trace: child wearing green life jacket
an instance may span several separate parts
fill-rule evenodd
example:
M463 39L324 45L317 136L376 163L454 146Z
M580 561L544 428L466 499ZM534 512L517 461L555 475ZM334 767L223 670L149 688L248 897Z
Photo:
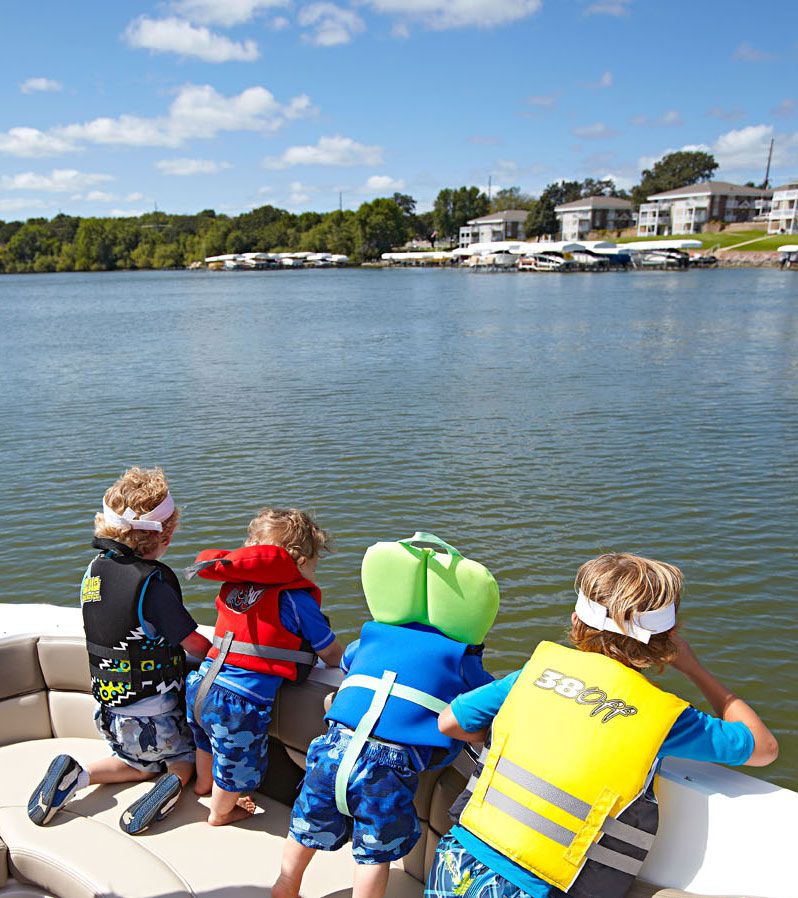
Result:
M702 667L685 640L675 634L682 573L674 566L628 554L606 554L583 564L576 577L577 600L570 633L574 649L541 642L524 667L501 680L455 699L439 717L439 730L453 738L482 743L490 730L490 748L483 750L479 773L469 785L470 795L458 823L439 843L425 894L426 898L452 898L467 889L469 898L562 898L624 898L657 836L658 812L653 783L660 759L669 756L735 765L763 766L774 761L778 743L753 710ZM651 684L641 673L645 668L670 664L698 685L718 716L713 718Z
M341 665L347 674L327 715L329 731L309 745L306 777L293 811L279 879L272 888L273 898L297 898L304 872L316 850L335 850L351 838L355 863L353 898L383 898L390 863L408 854L421 834L413 803L420 771L448 763L463 746L437 729L437 714L456 696L493 680L482 666L482 643L495 618L499 602L498 586L489 571L432 534L417 533L411 540L378 543L367 550L362 565L363 588L373 619L363 626L360 639L348 647Z

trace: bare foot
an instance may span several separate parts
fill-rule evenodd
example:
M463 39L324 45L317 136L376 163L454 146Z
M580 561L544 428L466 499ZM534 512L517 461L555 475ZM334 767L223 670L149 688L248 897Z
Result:
M256 805L249 796L239 798L235 806L228 812L224 814L215 814L212 810L209 816L208 823L213 826L221 826L247 819L253 815L256 809Z
M212 788L212 780L207 783L207 785L197 780L193 788L194 793L198 796L207 796L211 794Z
M271 888L271 898L299 898L299 890L296 883L281 874Z

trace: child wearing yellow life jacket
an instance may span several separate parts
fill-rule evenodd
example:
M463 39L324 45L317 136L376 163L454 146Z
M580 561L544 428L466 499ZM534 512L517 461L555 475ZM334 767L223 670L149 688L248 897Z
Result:
M186 573L223 583L216 600L218 614L212 646L198 672L189 674L186 693L188 718L197 746L197 795L211 794L210 825L221 825L245 818L256 809L251 799L240 799L241 793L256 789L266 772L268 745L268 730L273 702L283 680L296 680L307 674L317 655L328 664L337 666L343 651L321 610L321 592L313 581L318 558L328 541L327 535L308 514L297 509L264 508L250 523L244 547L232 551L204 550Z
M312 742L307 753L307 773L292 813L289 837L285 844L280 878L272 888L272 898L297 898L302 877L316 850L335 850L351 838L355 869L353 898L383 898L390 862L409 854L421 834L413 803L420 771L448 763L463 746L438 731L437 714L456 696L493 680L482 666L482 643L495 618L499 603L499 589L490 572L432 534L418 533L409 540L378 543L367 550L362 565L363 588L373 619L363 626L359 640L347 647L342 666L347 673L327 715L329 731Z
M491 727L490 747L480 757L482 772L469 785L471 794L458 823L439 843L425 894L429 898L453 898L467 891L469 898L556 898L624 898L656 837L658 812L653 782L660 758L670 756L735 765L765 766L777 757L777 742L758 716L699 663L686 641L676 635L676 616L682 583L682 573L674 566L628 554L606 554L583 564L576 577L577 600L570 633L573 649L542 641L522 670L454 700L440 716L439 729L453 738L481 743ZM650 683L640 671L669 663L697 685L719 716L707 715Z

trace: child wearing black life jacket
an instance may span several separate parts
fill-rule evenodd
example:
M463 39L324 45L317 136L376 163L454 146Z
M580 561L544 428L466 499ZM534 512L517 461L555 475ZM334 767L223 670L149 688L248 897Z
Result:
M312 580L320 554L326 547L328 536L308 514L297 509L264 508L251 522L244 547L232 551L204 550L186 574L223 582L215 603L218 614L212 646L198 672L189 674L187 688L188 717L197 746L197 795L211 794L210 825L222 825L246 818L256 810L253 801L240 795L256 788L264 777L268 758L268 730L273 703L282 682L307 675L317 656L333 667L341 661L342 649L321 610L321 592Z
M363 559L362 574L363 589L373 618L363 626L359 640L347 647L342 666L347 674L326 716L330 730L310 743L306 775L293 811L279 879L272 888L273 898L297 898L304 872L316 850L335 850L351 838L355 868L353 898L382 898L386 889L390 862L409 854L421 834L413 802L422 770L445 765L459 753L463 745L437 731L437 714L455 696L494 679L482 667L482 643L495 618L499 602L499 589L490 572L432 534L418 533L411 539L371 546Z
M123 813L119 825L130 834L139 834L168 814L194 772L194 746L183 705L185 651L203 658L210 644L197 630L197 624L183 605L179 582L171 569L159 561L169 546L180 517L162 470L131 468L104 494L102 511L95 516L95 538L92 545L100 553L89 563L81 583L80 596L86 637L93 694L99 705L94 719L114 756L84 766L66 754L56 757L28 803L28 815L34 823L44 826L77 790L92 784L144 781L162 774L151 790Z
M457 699L440 715L439 730L453 738L483 743L491 726L490 748L484 750L458 825L440 840L425 894L429 898L452 898L460 894L544 898L624 898L656 838L658 809L653 783L661 758L668 756L733 765L765 766L777 757L778 743L753 710L705 669L675 629L683 576L677 567L630 554L605 554L582 565L576 577L577 600L569 636L574 649L542 641L522 670ZM701 690L718 717L701 712L649 682L640 671L670 663Z

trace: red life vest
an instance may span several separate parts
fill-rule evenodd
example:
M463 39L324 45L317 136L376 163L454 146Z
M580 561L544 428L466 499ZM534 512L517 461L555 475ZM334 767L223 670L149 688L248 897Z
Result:
M294 650L300 650L302 639L282 626L279 611L279 593L285 590L302 589L311 594L317 604L321 607L321 592L316 585L302 576L290 554L284 548L268 545L255 545L240 548L229 552L224 550L205 550L198 555L193 568L200 577L224 582L215 602L218 614L215 629L215 642L223 639L226 633L233 632L235 641L265 647ZM289 680L297 680L296 662L256 657L230 651L224 662L240 668L280 676ZM218 657L219 649L214 645L208 653L210 660Z

